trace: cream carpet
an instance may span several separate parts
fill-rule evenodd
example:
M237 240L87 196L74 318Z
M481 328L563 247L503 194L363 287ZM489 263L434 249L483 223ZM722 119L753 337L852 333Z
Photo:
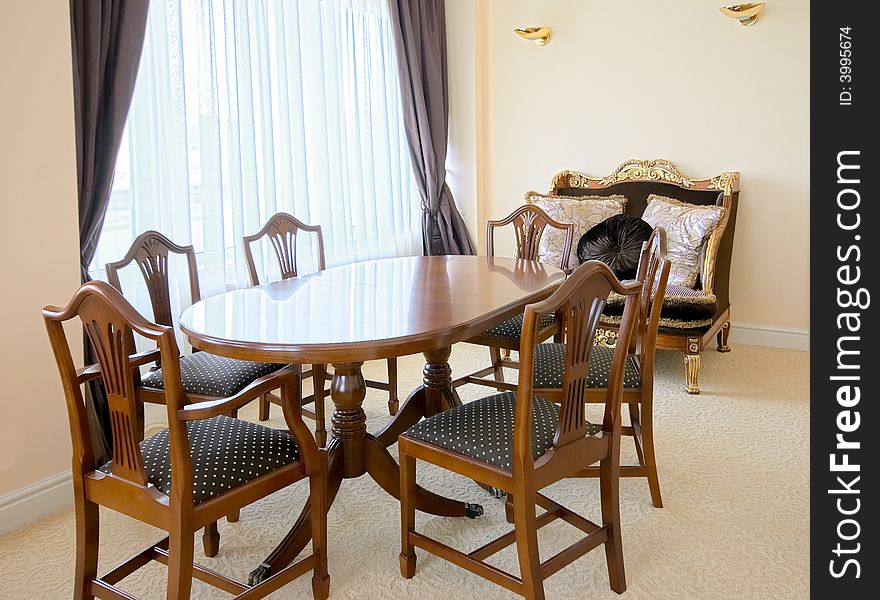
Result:
M808 598L809 444L808 353L736 345L728 355L709 351L702 356L701 396L688 396L683 390L683 360L680 354L658 352L656 399L657 449L665 508L653 509L644 479L624 479L621 483L622 525L629 599ZM344 482L329 516L329 561L332 599L512 599L515 595L420 550L416 578L406 581L398 574L399 518L397 503L367 477ZM74 521L69 509L0 538L0 599L70 599L74 549ZM200 558L201 563L243 580L295 521L307 487L302 483L243 510L238 524L221 523L220 554L215 559ZM424 465L419 472L420 483L434 490L485 506L486 515L474 521L418 515L417 528L467 551L508 530L502 505L470 481ZM600 547L556 574L545 583L547 599L617 598L609 588L604 553ZM101 566L105 570L161 536L160 532L106 510L102 514ZM599 520L598 480L572 480L547 488L550 496L593 520ZM145 598L164 598L165 568L152 564L122 582L122 588ZM546 557L577 539L578 531L558 521L540 530L541 555ZM456 374L483 364L489 353L483 348L457 345L451 361ZM388 418L384 395L371 389L365 404L369 430L379 429ZM401 391L411 389L421 380L421 356L400 360ZM312 598L307 576L270 596L279 599ZM515 553L509 549L495 557L496 564L517 573ZM229 598L196 581L194 598ZM486 388L460 388L465 401L486 393ZM384 363L372 363L365 369L370 376L384 377ZM631 445L624 440L624 460L633 460ZM280 410L273 407L273 423L281 427ZM256 418L254 404L242 416Z

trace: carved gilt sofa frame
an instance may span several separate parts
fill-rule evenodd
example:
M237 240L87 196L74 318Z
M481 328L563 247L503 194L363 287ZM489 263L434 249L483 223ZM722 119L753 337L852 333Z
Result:
M740 181L740 172L724 172L713 177L702 179L685 177L675 165L664 159L648 160L631 159L623 163L612 173L605 177L595 178L576 171L562 171L553 178L550 194L566 196L606 195L619 194L628 197L625 213L642 217L649 195L656 194L699 205L718 205L726 208L722 223L708 239L697 288L717 297L717 306L711 324L690 329L664 326L662 320L657 339L657 348L685 352L686 390L692 394L699 394L700 353L716 338L718 352L729 352L730 310L729 281ZM616 326L606 323L600 336L613 340Z

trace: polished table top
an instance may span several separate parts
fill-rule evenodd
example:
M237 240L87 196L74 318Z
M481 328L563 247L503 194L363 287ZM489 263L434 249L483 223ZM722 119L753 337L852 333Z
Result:
M179 323L195 347L218 354L252 360L304 363L315 362L359 361L410 354L460 342L522 311L523 303L537 301L549 295L565 277L559 269L533 261L470 256L400 257L368 261L328 269L317 273L217 295L194 304L183 313Z

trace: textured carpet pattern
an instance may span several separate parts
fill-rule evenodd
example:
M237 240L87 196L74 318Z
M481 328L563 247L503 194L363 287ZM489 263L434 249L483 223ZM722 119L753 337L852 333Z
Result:
M621 483L622 528L629 599L808 598L809 443L808 353L736 345L728 355L707 351L702 358L701 396L688 396L684 391L683 358L678 353L658 352L655 416L658 458L665 509L653 509L645 480L624 478ZM345 481L329 516L329 560L332 599L508 599L516 596L421 550L415 579L407 581L398 575L399 515L397 503L368 478ZM0 599L70 599L74 549L73 510L66 510L0 538ZM303 482L244 509L238 524L221 523L220 554L212 560L200 555L200 534L197 538L197 558L201 563L242 580L271 549L297 517L307 488ZM470 481L424 465L417 476L425 487L486 506L486 515L474 521L417 515L417 528L467 551L508 530L502 505ZM556 574L545 583L548 600L619 598L609 589L604 554L599 548ZM159 531L102 510L101 572L163 535ZM595 520L599 519L598 480L572 480L548 488L549 496ZM148 599L164 598L165 568L152 564L121 582L124 589ZM540 530L541 556L545 558L578 538L574 529L558 521ZM458 375L483 365L489 357L486 349L461 344L454 349L451 364ZM369 430L378 430L388 419L384 394L370 390L365 404ZM400 360L401 395L419 383L422 364L420 356ZM311 599L309 577L301 578L272 595L273 599ZM225 594L195 581L193 598L229 598ZM494 558L495 564L517 572L514 550L508 549ZM487 388L461 387L464 401L491 393ZM384 361L366 366L368 376L385 377ZM624 461L634 460L632 446L624 441ZM255 403L242 412L245 418L256 419ZM272 425L283 426L280 411L273 411Z

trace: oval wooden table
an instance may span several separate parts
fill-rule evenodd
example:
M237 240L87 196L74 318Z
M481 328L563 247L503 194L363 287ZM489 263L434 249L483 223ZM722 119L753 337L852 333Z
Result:
M451 385L449 359L452 344L463 341L522 312L524 305L546 298L565 279L561 270L534 261L467 256L386 258L338 267L313 274L222 294L199 301L181 314L180 325L196 348L232 358L290 364L332 363L334 371L330 395L335 406L332 418L332 439L328 446L328 510L343 480L368 474L388 493L399 499L399 467L386 448L396 442L399 435L422 418L461 404ZM426 357L422 385L413 392L387 426L376 434L367 433L362 405L367 392L361 370L364 361L420 353ZM311 538L308 503L286 538L251 575L251 583L262 581L295 558ZM418 510L444 516L475 516L482 513L482 507L449 499L419 488L416 503Z

